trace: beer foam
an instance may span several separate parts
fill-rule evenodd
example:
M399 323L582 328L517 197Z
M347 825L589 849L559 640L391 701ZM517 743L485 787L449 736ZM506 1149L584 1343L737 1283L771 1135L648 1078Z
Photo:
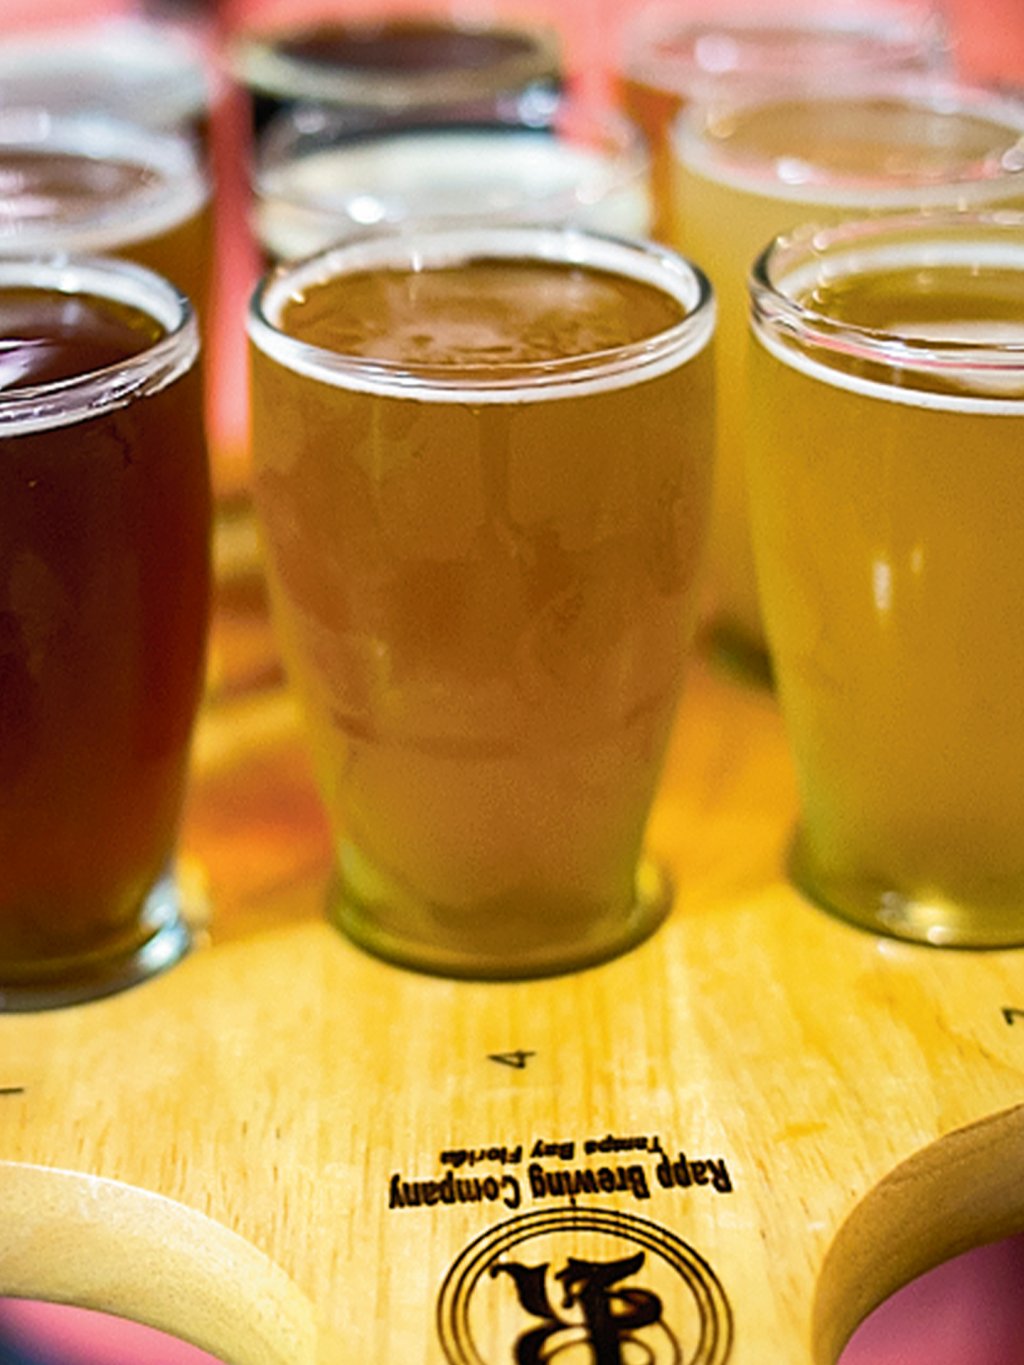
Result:
M264 173L259 179L256 213L258 235L264 247L277 258L296 258L373 227L426 219L512 222L573 222L623 236L644 237L650 230L651 208L645 157L636 149L622 154L565 142L544 131L481 127L477 129L406 132L311 152Z
M256 295L249 319L249 337L263 352L288 368L324 383L380 395L450 403L519 403L554 399L637 384L683 364L706 346L714 329L714 308L706 282L694 268L673 253L568 229L502 228L454 230L435 234L366 238L271 275ZM577 344L553 354L549 337L509 342L508 329L474 305L437 350L429 333L422 334L422 352L411 359L400 338L374 337L374 356L361 353L367 342L359 324L352 336L353 355L332 339L331 349L300 341L280 329L288 305L319 283L346 273L452 267L478 260L578 266L623 275L674 299L684 313L680 322L625 344L598 331L585 335L596 319L582 317ZM558 315L553 328L564 327L567 319Z

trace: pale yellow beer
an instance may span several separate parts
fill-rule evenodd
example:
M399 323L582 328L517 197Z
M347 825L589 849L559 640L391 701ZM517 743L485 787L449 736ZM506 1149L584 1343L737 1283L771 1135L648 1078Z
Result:
M872 84L843 94L762 100L716 112L695 113L678 128L680 243L709 272L719 300L719 328L716 352L722 401L718 413L716 493L709 566L710 613L722 643L745 663L763 667L764 638L750 547L744 463L743 406L734 396L742 391L747 324L746 283L751 264L766 242L799 222L835 222L847 218L912 209L1024 204L1024 107L980 92L907 80Z
M774 246L755 272L748 474L757 564L780 697L799 774L801 817L793 864L795 879L817 901L864 926L928 943L985 946L1024 943L1024 328L1024 215L1004 215L852 225Z
M899 0L877 0L823 4L790 0L762 0L754 5L738 0L723 4L716 0L674 0L643 6L625 25L617 69L617 91L623 107L634 123L642 129L651 149L655 237L670 242L677 240L672 182L672 125L686 106L774 90L829 89L838 79L892 72L940 70L948 64L948 44L942 23L932 6Z
M650 932L666 909L664 882L640 857L648 809L658 780L688 648L710 494L712 306L702 276L674 254L569 230L492 229L367 239L272 276L259 292L252 315L255 493L264 528L269 578L284 653L309 718L315 761L336 840L337 884L331 911L349 934L378 953L426 969L471 976L531 976L606 958Z

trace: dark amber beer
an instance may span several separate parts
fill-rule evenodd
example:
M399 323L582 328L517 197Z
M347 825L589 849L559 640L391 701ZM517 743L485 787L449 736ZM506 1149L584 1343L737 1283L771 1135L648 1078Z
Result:
M166 282L129 264L0 260L0 914L0 1007L30 1008L69 1003L122 987L176 960L189 944L171 868L192 728L201 689L207 607L209 498L194 317L186 301Z
M378 953L422 968L473 976L514 976L556 971L607 957L649 932L666 908L663 881L641 858L642 839L681 683L710 497L712 303L702 275L674 254L563 229L491 229L366 239L272 276L258 292L250 322L253 352L255 494L264 525L273 598L285 655L308 712L314 755L336 838L337 880L332 911L349 934Z
M318 105L385 114L414 113L419 124L446 107L472 108L485 120L507 100L549 94L561 85L561 52L555 29L542 25L473 21L426 14L339 18L325 17L245 31L234 40L231 62L237 81L251 93L254 126L259 133L274 115L289 107Z

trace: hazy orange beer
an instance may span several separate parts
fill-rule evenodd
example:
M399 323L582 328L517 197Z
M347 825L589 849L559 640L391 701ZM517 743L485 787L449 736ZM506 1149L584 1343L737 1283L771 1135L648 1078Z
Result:
M664 882L641 858L642 839L682 678L709 501L713 305L703 276L675 254L567 230L495 228L365 239L268 277L252 309L255 493L264 524L272 594L286 658L308 711L315 760L336 839L337 877L331 912L351 936L380 954L426 969L473 976L516 976L561 970L609 956L650 931L666 907Z
M196 322L187 301L165 281L131 264L82 260L0 260L0 922L0 1009L68 1004L125 986L173 962L189 946L172 867L192 727L201 691L208 591L209 492L202 423Z

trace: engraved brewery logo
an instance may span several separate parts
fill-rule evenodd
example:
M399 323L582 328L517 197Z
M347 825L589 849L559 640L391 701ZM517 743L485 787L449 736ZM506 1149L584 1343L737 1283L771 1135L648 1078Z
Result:
M619 1211L562 1207L516 1217L490 1229L466 1247L447 1273L438 1302L438 1331L449 1365L634 1365L723 1365L731 1352L732 1326L728 1300L714 1272L692 1247L667 1230L647 1220Z

